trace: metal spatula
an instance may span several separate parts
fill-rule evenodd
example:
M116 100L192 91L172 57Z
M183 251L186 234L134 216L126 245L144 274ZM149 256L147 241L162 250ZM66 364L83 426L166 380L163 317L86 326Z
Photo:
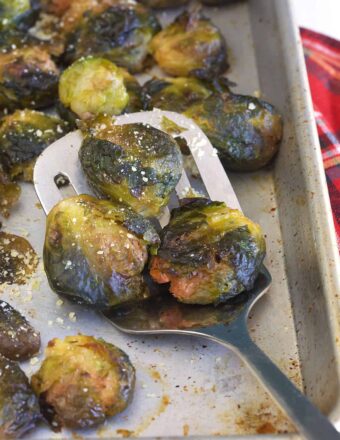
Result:
M219 343L234 350L246 363L291 420L305 438L316 440L336 440L340 436L333 426L256 345L250 338L247 327L247 319L250 311L259 298L270 288L271 277L267 269L263 267L252 291L242 294L231 303L218 306L196 306L181 304L168 294L154 297L142 303L115 308L104 314L115 327L124 332L137 335L154 334L177 334L203 337ZM141 112L117 117L115 124L144 123L162 130L164 116L182 128L180 135L186 141L201 176L205 189L212 200L225 202L229 207L241 209L229 180L209 140L197 125L189 119L177 113L155 110L151 112ZM46 214L65 196L59 189L58 180L63 179L69 182L77 194L91 194L81 169L78 154L82 139L81 131L75 131L58 140L45 150L37 160L34 171L34 183L37 194ZM179 199L190 186L190 180L184 171L176 190ZM159 221L163 227L168 222L168 211Z

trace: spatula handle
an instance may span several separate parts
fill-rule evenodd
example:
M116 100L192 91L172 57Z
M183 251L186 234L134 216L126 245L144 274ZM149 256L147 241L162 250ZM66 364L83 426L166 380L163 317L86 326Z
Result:
M296 387L279 369L268 357L251 339L247 331L239 328L240 332L223 332L223 327L219 327L219 331L208 332L216 341L233 349L245 362L290 419L303 437L310 440L340 440L340 435L331 423Z

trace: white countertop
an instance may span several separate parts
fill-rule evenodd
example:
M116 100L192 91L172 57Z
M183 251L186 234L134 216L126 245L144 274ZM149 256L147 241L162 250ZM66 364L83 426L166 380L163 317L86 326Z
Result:
M340 40L340 0L292 0L298 25L330 36L339 40Z

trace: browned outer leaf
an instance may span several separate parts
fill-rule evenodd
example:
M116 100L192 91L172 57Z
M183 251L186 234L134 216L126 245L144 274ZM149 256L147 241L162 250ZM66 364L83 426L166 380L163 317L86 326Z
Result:
M39 351L40 345L40 336L22 314L21 314L9 304L4 301L0 301L0 353L9 359L21 361L29 358Z

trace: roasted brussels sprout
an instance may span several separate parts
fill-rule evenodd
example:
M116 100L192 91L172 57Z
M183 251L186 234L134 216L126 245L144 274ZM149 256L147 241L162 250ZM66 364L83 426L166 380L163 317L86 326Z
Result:
M36 270L38 263L38 257L31 245L25 238L12 234L7 233L0 231L0 284L6 283L9 284L25 284L30 277Z
M27 29L34 24L34 22L38 16L40 8L40 0L0 0L0 30L1 30L9 26L15 26L22 29Z
M0 437L3 439L9 439L21 437L36 426L41 419L38 401L31 388L26 376L17 363L7 359L0 355Z
M7 108L11 109L28 107L29 108L36 108L45 107L53 104L57 95L58 77L59 73L58 69L48 53L41 48L37 47L24 47L11 51L13 52L0 53L0 108Z
M172 211L170 222L163 231L161 244L156 255L152 259L150 272L153 279L160 284L170 282L170 291L180 302L195 304L221 303L245 290L251 289L258 274L265 254L265 242L260 227L247 218L239 211L228 208L223 202L215 202L205 199L196 199L190 203Z
M267 164L277 152L282 135L282 119L271 104L253 97L235 94L230 91L228 79L220 78L209 83L192 78L181 78L167 79L154 79L146 83L143 90L143 98L146 108L151 109L155 107L165 110L182 112L196 122L209 138L211 142L218 151L221 160L226 169L242 171L255 170Z
M19 199L21 192L20 186L16 183L12 182L8 174L4 171L3 166L0 161L0 214L7 218L10 214L10 210L16 203Z
M92 427L104 422L106 418L121 412L127 407L132 398L135 381L135 370L128 357L124 352L115 346L101 339L97 339L91 336L78 335L76 336L69 336L62 340L56 338L50 341L46 350L46 356L40 369L32 378L32 386L39 399L41 409L45 417L57 430L64 426L72 428L83 428Z
M160 26L156 18L148 9L141 5L130 3L125 3L110 7L99 13L92 11L88 11L77 28L68 36L65 58L65 62L70 63L83 56L92 55L104 57L117 64L118 66L127 68L131 73L139 72L143 70L148 53L148 45L154 34L160 30Z
M11 177L21 177L26 181L32 181L33 168L35 160L41 152L53 142L67 133L68 129L68 124L57 117L53 117L37 111L31 110L17 110L13 114L5 116L0 122L0 146L1 160Z
M282 119L271 104L253 97L228 93L220 95L215 94L204 101L194 104L184 114L194 120L203 130L217 150L222 163L228 169L238 171L254 171L268 164L277 152L282 135Z
M140 2L149 7L154 8L160 9L167 8L172 8L188 4L190 0L139 0Z
M137 212L147 217L158 215L163 207L168 203L171 191L174 189L180 178L182 170L182 157L178 146L171 136L152 127L141 124L114 125L111 118L102 118L95 123L83 142L79 154L82 167L89 182L96 192L109 198L114 201L120 201L130 206Z
M72 64L69 68L65 70L61 76L59 84L59 97L62 107L61 113L67 117L66 111L72 113L66 118L72 121L77 118L84 119L92 118L99 114L118 115L125 111L137 111L142 108L141 93L141 88L137 80L124 69L118 67L107 59L89 56L81 59Z
M0 353L4 356L9 359L18 361L27 360L40 350L40 338L39 334L16 309L4 301L0 301Z
M79 301L87 303L97 308L105 308L129 301L142 299L150 294L141 275L148 258L148 246L156 246L160 239L151 224L145 219L126 207L86 195L81 195L61 201L48 215L44 251L44 261L45 269L51 288L57 292Z
M190 15L185 11L171 24L155 36L150 43L150 49L153 56L160 67L168 74L175 76L193 76L201 78L210 79L217 76L225 71L228 66L227 59L226 44L224 38L218 28L208 19L203 17L198 12Z

